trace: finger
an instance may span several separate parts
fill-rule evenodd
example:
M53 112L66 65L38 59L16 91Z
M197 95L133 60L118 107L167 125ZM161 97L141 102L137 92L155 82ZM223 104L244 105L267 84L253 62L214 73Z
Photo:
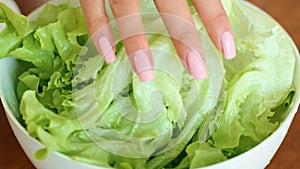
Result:
M236 55L235 45L233 37L233 34L229 20L227 16L220 0L192 0L192 2L196 8L199 15L206 28L208 33L212 39L217 48L224 53L225 58L230 59L234 58Z
M207 75L205 64L205 58L204 53L202 47L200 38L196 28L194 25L190 10L186 0L179 0L174 3L174 0L154 0L155 3L159 11L171 37L174 45L178 54L187 70L191 73L196 80L198 80L206 77Z
M80 0L81 5L87 24L91 36L93 36L93 40L97 47L99 51L103 56L106 62L107 63L111 63L115 61L115 59L116 61L114 40L111 28L109 24L109 20L105 9L105 0Z
M149 50L149 45L145 34L141 16L140 11L140 4L139 0L131 0L130 2L127 0L110 0L110 5L120 31L121 38L127 53L129 57L130 62L134 70L138 75L141 81L149 81L154 79L153 70L153 59Z

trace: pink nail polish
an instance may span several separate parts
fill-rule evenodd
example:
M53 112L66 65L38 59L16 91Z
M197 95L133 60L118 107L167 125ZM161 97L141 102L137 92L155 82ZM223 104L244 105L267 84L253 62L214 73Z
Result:
M150 56L144 51L143 50L139 50L134 53L134 54L130 56L130 60L133 68L135 72L139 75L140 80L143 82L150 81L154 79L153 69L153 65L152 65Z
M205 64L202 58L194 52L193 51L189 51L187 54L186 62L189 70L190 72L193 76L195 80L199 80L204 78L207 77L207 72L205 68Z
M224 53L225 58L228 59L232 59L236 56L236 52L234 40L232 34L230 32L227 32L223 33L221 40L222 45L222 49Z
M141 82L151 81L154 80L154 75L152 70L148 70L144 71L139 74L139 79L140 77Z
M99 48L103 56L106 63L108 64L114 62L116 59L115 52L111 43L108 38L104 37L100 37L98 41Z

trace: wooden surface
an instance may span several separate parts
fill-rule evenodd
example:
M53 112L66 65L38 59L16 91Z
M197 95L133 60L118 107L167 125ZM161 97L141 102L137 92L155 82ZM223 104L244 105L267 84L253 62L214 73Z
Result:
M300 1L298 0L249 0L258 6L263 9L276 19L287 31L292 37L296 43L297 46L300 47ZM0 105L0 169L34 169L34 166L30 162L20 147L13 134L9 126L1 104ZM300 112L296 116L286 138L280 148L271 162L267 169L299 169L300 167Z

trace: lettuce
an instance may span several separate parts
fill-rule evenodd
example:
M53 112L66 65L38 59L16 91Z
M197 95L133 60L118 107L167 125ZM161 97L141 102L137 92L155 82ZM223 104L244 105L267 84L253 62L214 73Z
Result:
M199 32L207 56L206 63L209 77L196 82L183 67L170 40L165 34L163 24L154 6L153 1L141 1L142 12L155 12L145 16L145 29L150 32L153 28L162 30L147 35L156 66L154 81L141 83L131 67L121 41L117 45L117 61L107 66L90 39L81 9L68 2L57 5L47 4L39 14L31 20L13 12L1 2L0 7L0 21L7 25L0 35L0 57L14 57L26 68L19 77L16 91L20 101L20 111L29 134L44 144L45 148L36 152L35 158L44 159L50 151L57 151L66 155L75 160L105 167L125 168L195 168L213 164L236 156L250 149L265 139L276 130L286 115L286 111L293 99L294 92L293 81L295 65L295 53L283 29L273 20L238 1L222 1L233 27L237 49L237 57L231 61L223 60L222 54L213 46L195 10L191 7L195 24Z

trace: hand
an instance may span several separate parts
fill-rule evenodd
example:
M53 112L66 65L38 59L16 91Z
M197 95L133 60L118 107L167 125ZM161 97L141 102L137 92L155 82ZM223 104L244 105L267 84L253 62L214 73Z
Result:
M33 10L45 3L51 1L49 0L32 0L28 1L20 0L15 0L15 1L20 9L22 14L26 15L30 14Z
M194 25L190 9L186 0L154 0L156 7L160 13L179 56L187 70L191 73L196 80L204 78L207 76L205 65L205 55L203 51L199 35ZM149 51L149 47L142 23L142 19L140 9L140 0L109 0L111 9L116 20L128 16L136 16L131 19L132 23L124 22L126 23L119 22L118 25L124 46L134 71L138 74L141 81L148 81L154 79L153 70L153 59ZM232 59L236 56L233 34L230 24L220 0L191 0L216 47L223 52L226 59ZM111 63L116 60L115 51L114 39L111 28L107 26L109 21L105 8L105 0L80 0L80 1L88 26L91 35L93 35L99 30L105 27L107 28L94 38L96 45L107 63ZM129 31L133 36L127 36Z

